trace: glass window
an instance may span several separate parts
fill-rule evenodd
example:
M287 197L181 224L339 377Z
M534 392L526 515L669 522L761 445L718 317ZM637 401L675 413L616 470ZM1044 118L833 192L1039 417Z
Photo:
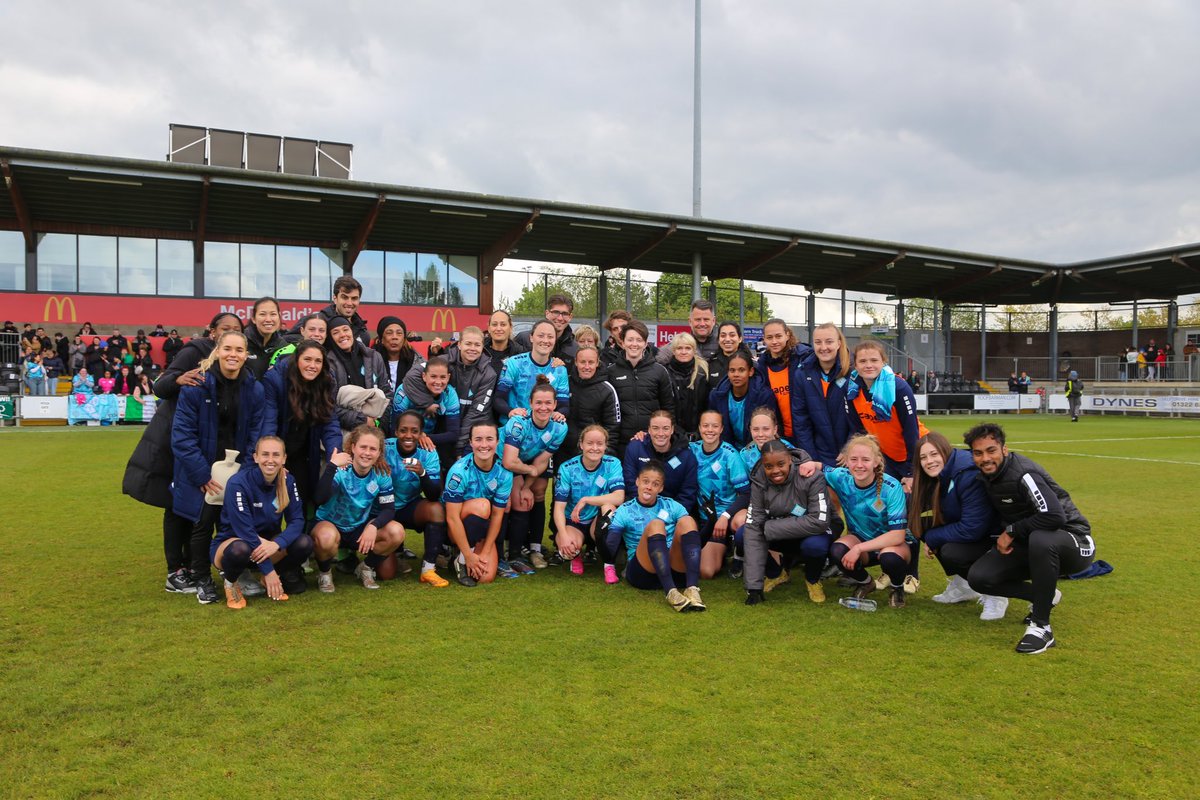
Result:
M364 250L359 255L353 266L353 276L363 285L362 301L378 303L385 296L383 291L384 263L384 253L380 251L370 251Z
M0 231L0 290L8 290L23 291L25 287L25 243L23 234L18 231Z
M308 300L310 288L309 264L310 258L310 247L277 246L276 251L276 290L278 299Z
M78 239L79 265L79 292L113 294L117 292L117 238L111 237L80 235Z
M255 299L265 296L275 296L275 248L271 245L242 244L240 248L241 268L240 276L241 297Z
M446 292L447 264L444 256L423 253L417 256L417 296L416 303L421 304L446 304L445 296Z
M332 288L333 284L342 274L343 252L335 249L321 249L313 248L310 253L312 282L310 300L329 303L333 295Z
M75 236L67 234L44 234L38 244L37 253L38 290L46 292L77 291L77 245Z
M407 253L387 252L385 263L385 296L386 302L390 303L415 304L415 254Z
M448 260L449 267L448 290L446 304L452 306L478 306L478 258L474 256L450 256Z
M194 246L191 241L162 239L157 242L158 258L157 294L161 295L176 296L194 296Z
M238 289L239 262L238 245L234 243L216 242L206 242L204 254L204 294L208 297L223 297L230 298L239 296Z
M118 241L118 286L120 294L131 294L152 295L156 293L156 240L152 239L129 238L121 237Z

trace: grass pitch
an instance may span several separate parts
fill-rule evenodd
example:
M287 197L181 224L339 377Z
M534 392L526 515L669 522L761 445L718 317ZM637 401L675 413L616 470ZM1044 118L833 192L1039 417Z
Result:
M982 623L977 605L939 606L929 600L946 582L935 562L922 559L922 587L906 609L857 613L838 607L832 582L825 606L811 605L801 584L784 585L759 607L745 608L741 584L722 577L703 585L708 614L674 615L658 593L604 586L598 568L577 579L563 568L475 589L423 587L411 575L370 593L341 575L333 597L311 591L282 605L254 599L241 613L163 592L160 513L119 494L120 476L140 430L36 429L0 432L3 523L0 534L0 796L25 797L461 797L786 797L808 795L863 798L1186 797L1195 791L1188 765L1200 738L1195 534L1200 478L1200 423L1186 420L1001 416L1013 448L1038 460L1066 487L1094 526L1099 556L1116 566L1111 576L1063 585L1065 599L1053 616L1058 647L1036 658L1015 655L1025 605L1014 601L1002 622ZM956 441L976 417L928 417L926 422Z

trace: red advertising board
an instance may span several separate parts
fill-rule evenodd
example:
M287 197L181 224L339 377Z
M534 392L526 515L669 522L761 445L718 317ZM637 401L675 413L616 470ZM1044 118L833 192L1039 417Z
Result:
M13 321L19 326L26 322L45 327L52 335L56 330L72 336L85 321L91 321L101 335L110 333L113 325L120 326L126 335L140 328L150 331L159 322L167 329L176 328L185 339L205 327L215 314L229 311L248 322L253 304L251 300L150 297L127 297L108 295L26 293L0 292L0 318ZM408 306L365 303L359 309L359 315L366 319L373 332L375 322L384 316L396 316L404 320L410 331L446 336L472 324L486 329L488 318L474 308L427 306ZM295 321L328 305L324 303L280 300L280 310L285 326L290 327Z
M660 348L667 346L677 333L690 333L690 327L687 325L674 325L658 324L657 329L657 337L656 346Z

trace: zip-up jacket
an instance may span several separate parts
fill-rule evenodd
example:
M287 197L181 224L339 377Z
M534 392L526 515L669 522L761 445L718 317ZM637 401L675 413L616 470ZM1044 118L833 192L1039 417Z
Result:
M271 365L273 355L282 348L293 343L293 339L286 335L281 331L276 331L269 342L265 342L261 333L253 323L247 325L244 331L247 341L247 352L246 367L252 371L256 378L261 380Z
M929 548L936 550L948 542L970 542L981 541L999 534L1001 526L990 501L983 477L974 463L969 452L959 449L953 449L938 479L939 506L944 524L926 530L923 539Z
M801 358L797 367L791 395L793 430L793 441L825 465L834 464L841 449L850 436L850 424L846 414L846 391L849 378L837 378L829 381L827 391L823 390L822 371L815 353L811 352ZM835 361L832 374L840 373L840 364Z
M648 435L640 441L629 441L623 462L626 497L636 497L636 477L641 467L651 459L662 461L666 471L662 495L673 499L685 508L689 514L695 515L699 494L698 463L685 435L676 430L666 453L657 453Z
M616 391L599 371L590 379L581 379L574 366L568 371L571 397L571 402L567 415L568 430L563 445L555 456L555 463L562 464L580 453L578 441L582 430L590 424L601 424L608 432L607 454L617 456L622 412Z
M803 449L792 448L792 472L783 485L776 485L767 480L760 460L751 474L751 492L744 533L745 570L744 579L747 590L762 590L767 555L771 542L800 539L829 532L830 514L826 482L820 470L808 478L801 477L797 466L812 459Z
M356 312L349 320L352 331L356 340L362 343L364 347L371 347L371 337L367 322ZM343 316L332 303L315 313L328 322L336 317ZM288 333L299 335L304 320L300 319L295 323Z
M633 435L647 428L651 414L658 409L668 410L674 415L676 408L672 379L663 365L644 355L635 367L623 354L610 366L606 378L616 391L622 411L618 447L619 453Z
M775 408L774 394L761 375L757 371L750 376L748 389L743 402L744 412L740 427L736 430L731 420L729 406L732 388L727 376L709 393L708 408L720 412L723 420L722 440L727 442L738 448L744 447L750 440L750 424L753 411L760 407Z
M288 380L287 371L289 360L284 359L266 373L261 382L264 393L263 435L277 435L285 441L294 417L288 399ZM332 456L334 449L343 447L343 434L337 417L335 400L329 419L324 425L317 424L310 426L307 451L304 455L292 453L292 457L305 457L312 468L318 469L320 464ZM320 456L322 444L325 450L325 457Z
M390 381L389 371L381 356L375 351L357 341L354 346L359 349L362 359L366 388L379 388L390 401L395 393ZM335 413L343 430L351 430L366 421L366 415L361 412L338 404L335 408ZM340 358L329 349L326 356L334 381L335 397L338 390L350 383L345 367ZM337 345L330 345L331 349Z
M1091 536L1090 524L1075 505L1066 490L1056 483L1040 465L1024 456L1010 452L995 475L985 477L984 483L991 502L1005 528L1015 540L1026 541L1030 533L1036 530L1064 530L1078 537Z
M456 347L448 350L445 356L449 365L450 381L458 396L460 407L460 429L455 445L456 453L465 453L468 448L470 427L477 422L493 421L493 400L497 378L489 359L484 354L472 364L466 364L462 359L460 350ZM415 407L424 408L437 402L425 384L423 378L425 363L416 363L403 378L403 390Z
M283 550L291 545L304 530L303 504L300 499L293 477L288 473L285 480L289 502L282 514L276 510L277 499L275 484L266 482L260 468L256 465L230 477L226 486L224 502L212 548L212 553L226 539L239 538L252 548L257 548L263 539L271 540ZM276 569L269 558L256 565L263 575L273 573ZM281 532L281 521L285 524Z

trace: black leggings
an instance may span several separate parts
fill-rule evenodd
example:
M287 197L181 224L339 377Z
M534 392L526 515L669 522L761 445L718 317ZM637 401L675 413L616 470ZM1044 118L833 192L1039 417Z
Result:
M250 556L253 550L248 543L239 538L230 542L221 555L221 570L226 580L232 583L252 564ZM308 534L301 534L286 549L286 555L275 564L275 568L281 575L298 571L313 552L313 540Z
M190 541L193 525L191 521L174 513L172 509L166 508L163 515L163 543L168 572L172 573L190 565Z
M1031 619L1041 624L1048 625L1058 578L1084 570L1094 559L1094 543L1090 536L1078 537L1064 530L1034 530L1025 542L1015 541L1011 553L1005 555L994 549L984 554L969 570L968 581L972 589L982 594L1023 599L1032 603Z
M994 547L994 540L989 538L980 541L970 542L948 542L944 544L936 551L935 556L941 565L947 576L958 576L966 578L973 564ZM913 547L914 552L920 547Z
M219 519L222 506L203 503L200 516L192 526L190 537L190 550L191 570L199 578L211 578L210 560L209 555L215 526Z

